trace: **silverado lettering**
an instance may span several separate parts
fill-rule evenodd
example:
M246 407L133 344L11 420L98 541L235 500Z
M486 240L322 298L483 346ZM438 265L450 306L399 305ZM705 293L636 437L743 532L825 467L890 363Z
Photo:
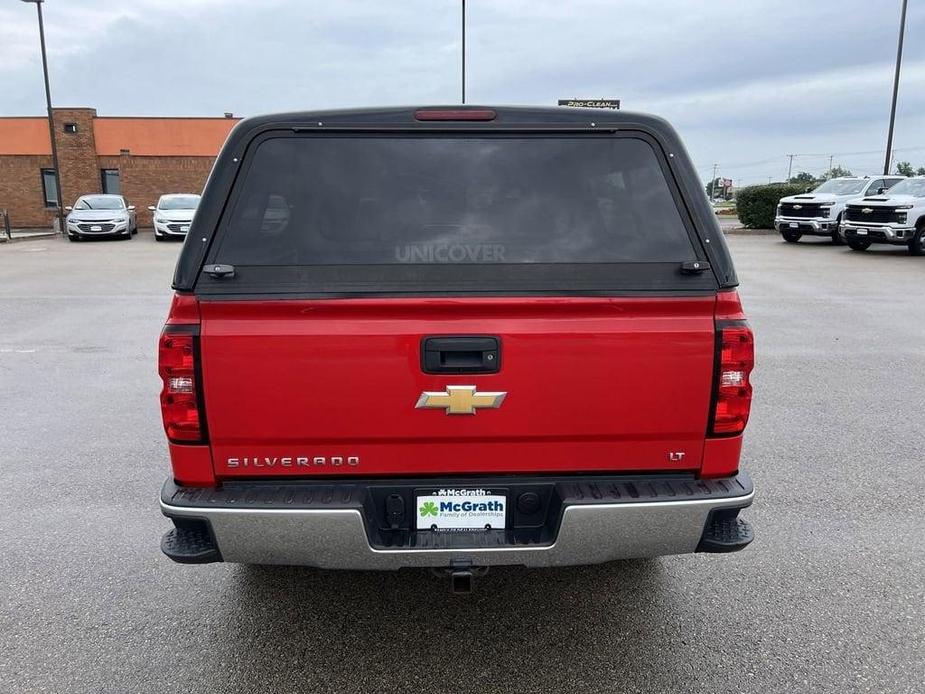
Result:
M162 413L173 473L162 489L161 509L174 523L161 545L168 557L187 564L218 561L357 569L438 568L466 582L474 569L503 564L546 567L694 552L728 552L746 547L753 533L739 513L753 502L753 486L739 462L752 398L753 337L736 290L738 282L727 248L696 171L675 131L660 118L614 110L461 107L452 109L392 108L272 115L243 120L229 135L210 176L176 267L173 302L159 344Z
M302 467L323 466L329 464L333 466L340 466L345 465L356 466L360 464L359 457L355 456L334 456L328 457L322 456L306 457L288 457L241 457L227 458L226 463L227 468L250 467L272 467L278 465L282 467Z

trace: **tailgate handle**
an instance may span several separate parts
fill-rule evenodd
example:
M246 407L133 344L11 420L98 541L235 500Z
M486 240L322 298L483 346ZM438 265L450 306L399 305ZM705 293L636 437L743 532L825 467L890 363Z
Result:
M485 373L497 373L500 368L501 354L499 338L491 336L446 336L423 338L421 348L422 370L426 373L464 374Z

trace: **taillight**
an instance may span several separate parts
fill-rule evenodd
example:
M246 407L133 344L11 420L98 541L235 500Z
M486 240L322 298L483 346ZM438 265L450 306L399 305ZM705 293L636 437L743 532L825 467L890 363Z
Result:
M754 365L754 341L752 331L744 320L717 322L717 345L716 372L714 376L714 405L711 428L711 435L733 435L741 433L745 428L749 417L752 394L752 389L749 378Z
M182 325L167 325L159 338L159 373L163 382L160 398L165 431L169 440L178 443L201 443L205 441L204 426L199 399L199 388L196 362L198 349L198 326Z

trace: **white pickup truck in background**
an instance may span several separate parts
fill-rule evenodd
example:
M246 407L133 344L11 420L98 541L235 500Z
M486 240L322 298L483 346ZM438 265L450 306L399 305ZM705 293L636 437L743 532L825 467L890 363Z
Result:
M908 246L910 254L918 256L925 255L925 177L907 178L891 189L889 194L866 197L849 201L846 207L842 229L846 241L852 250L865 251L874 243Z
M782 198L777 207L775 218L775 228L787 242L797 243L803 235L829 236L835 244L843 243L839 230L846 203L859 197L881 193L903 180L903 176L892 175L872 178L850 177L834 178L826 181L810 192Z

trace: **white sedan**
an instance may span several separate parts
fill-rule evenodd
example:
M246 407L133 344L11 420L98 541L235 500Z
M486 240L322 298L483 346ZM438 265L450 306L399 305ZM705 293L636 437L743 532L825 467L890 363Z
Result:
M188 232L201 197L196 194L165 194L160 197L156 206L148 206L153 213L154 232L156 241L163 241L169 238L185 238Z
M70 241L78 241L84 238L98 236L111 236L129 238L137 231L135 207L127 204L122 195L104 194L80 196L73 206L64 207L68 213L66 223L67 236Z

